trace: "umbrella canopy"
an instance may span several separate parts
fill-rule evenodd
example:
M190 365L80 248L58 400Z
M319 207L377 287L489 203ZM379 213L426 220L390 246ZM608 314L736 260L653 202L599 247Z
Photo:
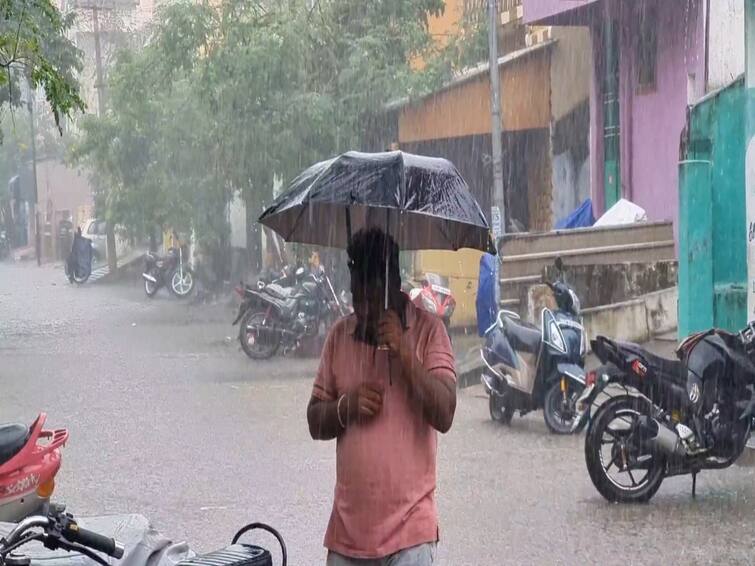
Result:
M466 183L452 163L447 160L394 151L377 153L348 152L333 159L315 164L300 174L260 217L259 221L279 234L285 241L343 248L347 246L350 236L362 228L378 227L390 234L402 250L471 248L495 253L486 219Z

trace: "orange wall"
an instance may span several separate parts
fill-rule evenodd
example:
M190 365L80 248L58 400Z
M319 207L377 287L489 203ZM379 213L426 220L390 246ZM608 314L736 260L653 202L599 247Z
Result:
M403 143L491 133L489 75L484 73L476 78L443 91L403 108L399 117L399 142ZM549 50L543 49L501 67L502 124L506 132L548 127L550 120L550 93Z
M439 45L445 45L448 36L453 35L457 32L458 24L462 17L463 13L463 0L446 0L444 13L441 16L429 18L428 24L430 33Z

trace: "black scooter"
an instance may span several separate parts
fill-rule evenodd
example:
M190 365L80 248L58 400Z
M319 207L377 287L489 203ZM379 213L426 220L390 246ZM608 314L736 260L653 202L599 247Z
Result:
M83 237L79 228L74 236L71 253L69 255L64 265L65 273L70 283L83 284L89 279L92 271L93 251L91 239Z
M562 280L548 284L554 295L558 308L555 312L545 307L541 313L541 328L524 323L516 313L500 310L496 322L485 332L485 342L480 352L485 366L480 380L489 396L489 409L492 420L509 424L517 410L521 415L542 408L546 425L553 433L566 434L578 431L584 424L573 426L577 418L576 403L585 385L584 359L586 352L585 332L580 318L580 303L576 293Z

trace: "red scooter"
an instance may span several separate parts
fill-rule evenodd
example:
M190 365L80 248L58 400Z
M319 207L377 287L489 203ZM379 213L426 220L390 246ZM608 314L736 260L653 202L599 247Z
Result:
M65 445L68 438L68 431L64 429L52 430L43 429L47 414L41 413L30 427L20 424L10 424L0 425L0 522L17 522L28 516L39 512L49 501L55 486L54 479L61 465L61 457L60 448Z
M419 281L420 286L411 288L409 291L410 298L417 307L437 315L442 319L447 331L450 329L450 321L456 306L456 302L450 290L449 285L448 278L432 273L425 273Z

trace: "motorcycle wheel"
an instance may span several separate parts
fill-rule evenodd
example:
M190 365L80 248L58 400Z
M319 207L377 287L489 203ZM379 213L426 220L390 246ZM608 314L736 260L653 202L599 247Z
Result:
M66 278L67 280L68 278L69 283L73 284L74 280L73 275L70 268L69 261L64 262L64 270Z
M194 288L195 282L194 276L192 270L185 266L182 271L184 277L181 277L181 274L178 269L172 274L170 287L172 292L179 298L184 298L191 294Z
M576 417L576 409L575 405L584 388L574 383L571 379L567 379L566 402L564 399L564 395L561 389L561 378L555 379L546 392L543 404L543 414L545 423L549 430L556 434L571 434L573 422ZM581 432L586 423L586 418L574 432L576 433Z
M642 441L637 420L642 415L652 415L652 408L648 401L639 397L628 395L612 398L602 405L591 422L585 440L585 456L587 468L592 482L600 494L610 502L629 503L638 503L647 502L658 490L664 478L665 472L665 460L659 455L642 446Z
M151 281L144 279L144 287L145 293L149 298L153 298L159 290L159 285ZM157 279L158 275L156 270L153 270L148 273Z
M272 331L268 337L263 337L258 333L255 332L255 326L268 326L275 327L275 317L269 317L265 312L249 310L243 316L240 322L239 335L239 340L243 350L249 358L257 360L268 359L276 353L280 344L280 335Z
M515 411L514 407L508 402L508 396L503 396L492 394L489 397L489 410L492 421L507 425L509 425L513 418Z
M69 274L69 280L77 284L84 284L89 278L91 274L91 266L89 268L82 270L75 268L73 269L71 274Z

